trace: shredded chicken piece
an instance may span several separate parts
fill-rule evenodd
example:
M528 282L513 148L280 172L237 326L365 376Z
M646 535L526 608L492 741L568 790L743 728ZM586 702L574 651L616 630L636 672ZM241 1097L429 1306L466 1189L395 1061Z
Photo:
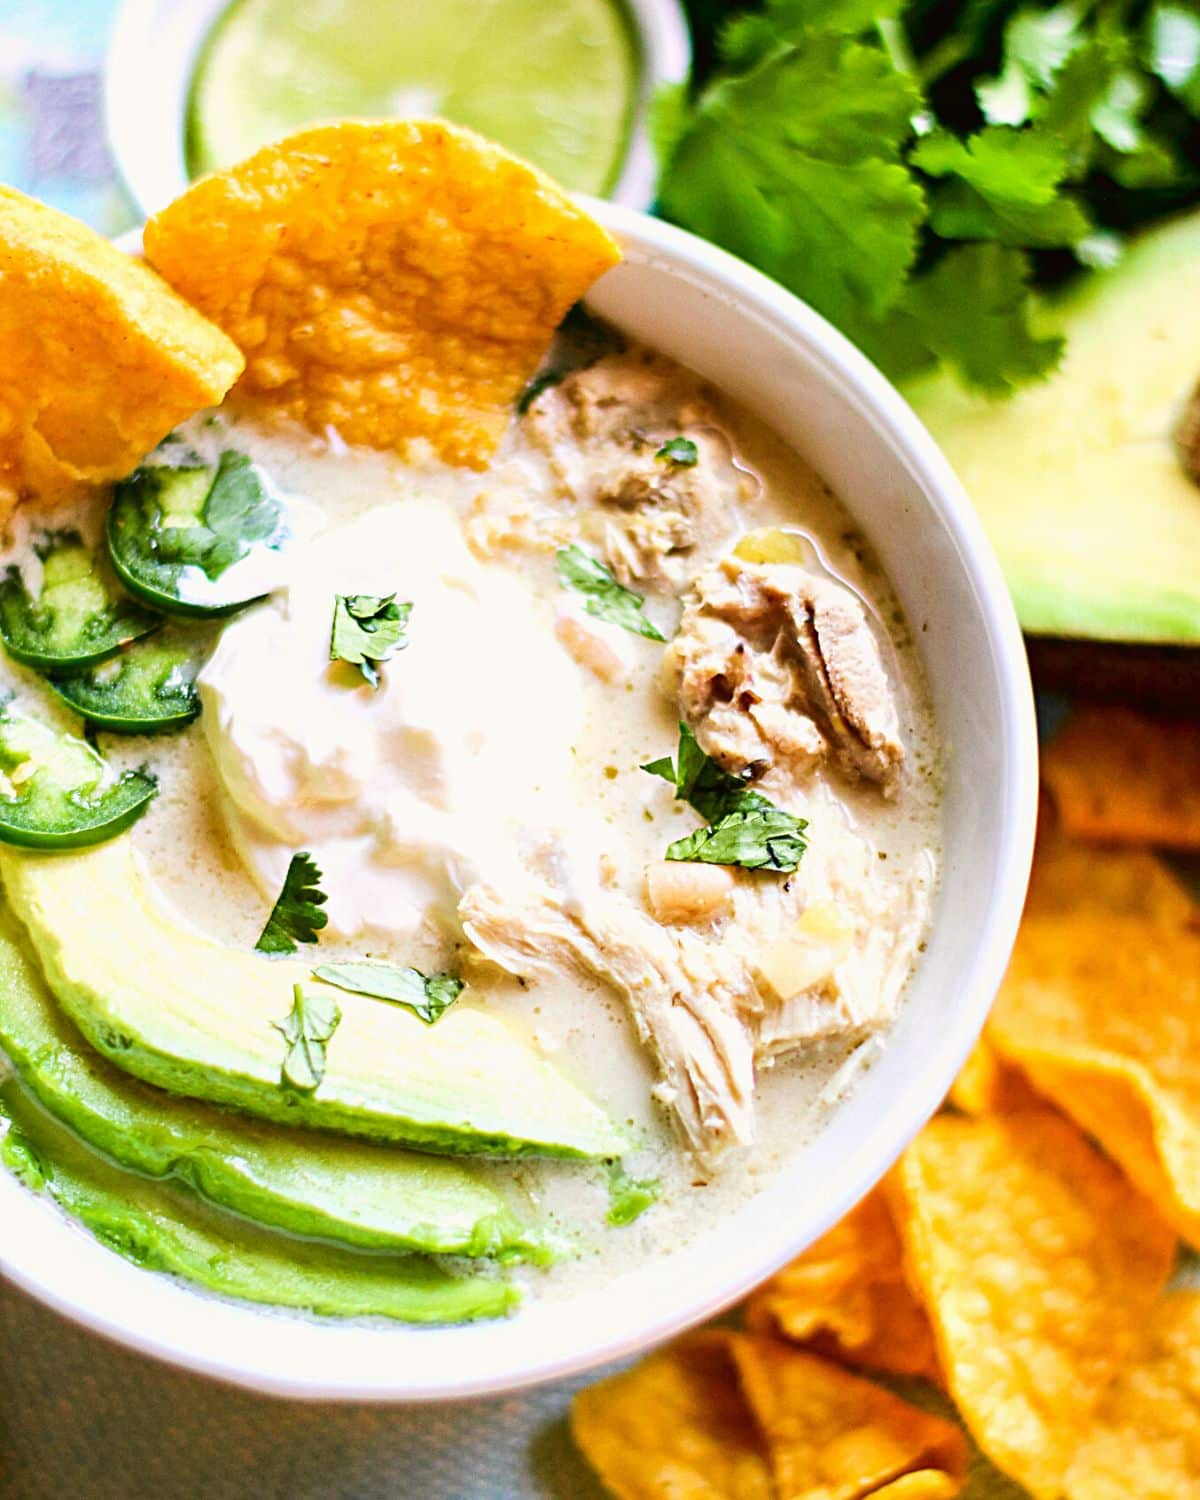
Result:
M895 790L904 757L893 700L876 640L861 603L846 587L795 564L752 563L731 555L696 579L671 651L676 670L680 705L704 750L729 770L740 773L750 768L771 787L790 792L819 759L831 754L846 773L876 782L887 795Z
M817 1043L832 1041L861 1041L885 1028L895 1017L927 910L928 882L919 862L900 893L889 900L876 870L873 848L864 841L847 836L826 852L821 871L812 871L818 888L827 889L854 931L854 941L823 978L786 999L765 998L757 1023L755 1055L761 1066Z
M739 1009L754 987L742 961L689 932L669 932L642 915L626 898L611 892L590 889L585 900L566 899L550 886L539 882L514 895L478 883L465 891L459 910L465 934L488 959L517 976L575 967L612 985L625 997L641 1037L657 1057L662 1079L655 1093L673 1111L690 1147L710 1158L733 1144L747 1144L754 1136L754 1038Z
M524 419L529 437L547 456L565 494L582 507L581 534L599 548L620 582L627 586L675 588L727 543L735 528L739 478L715 429L718 419L698 388L680 395L679 378L652 357L615 356L601 360L542 393ZM695 465L678 464L656 455L667 442L685 434L696 444L700 457Z

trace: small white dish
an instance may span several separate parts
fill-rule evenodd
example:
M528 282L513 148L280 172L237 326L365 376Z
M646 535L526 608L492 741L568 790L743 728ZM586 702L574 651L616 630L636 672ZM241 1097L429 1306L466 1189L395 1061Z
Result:
M185 122L191 77L207 36L231 0L123 0L114 22L105 67L105 113L109 142L120 174L144 217L149 217L181 193L190 181L185 160ZM646 109L657 87L687 79L691 62L690 35L680 0L622 0L636 35L642 62L637 112L623 169L610 197L633 209L649 209L655 197L656 167L646 127Z
M930 684L945 755L943 875L929 940L900 1017L881 1054L811 1143L755 1198L680 1250L564 1302L530 1302L508 1321L432 1330L375 1323L325 1321L213 1298L131 1266L0 1170L0 1271L43 1302L90 1328L148 1354L263 1392L324 1400L425 1401L477 1397L568 1376L639 1351L724 1310L825 1232L876 1182L939 1105L982 1027L1006 965L1020 916L1030 863L1036 810L1037 754L1033 707L1023 643L1005 584L984 532L951 469L909 407L874 367L818 315L764 276L689 234L612 204L590 202L589 209L625 244L625 260L598 283L588 303L635 336L702 373L768 422L821 472L869 537L908 614Z

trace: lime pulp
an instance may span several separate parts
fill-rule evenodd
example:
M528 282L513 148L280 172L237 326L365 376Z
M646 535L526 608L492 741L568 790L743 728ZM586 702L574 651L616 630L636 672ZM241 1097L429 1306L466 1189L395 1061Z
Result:
M187 161L193 175L239 161L260 146L311 122L348 117L439 116L474 129L538 165L570 189L604 194L618 178L626 151L638 87L639 61L632 25L618 0L332 0L235 0L215 24L191 83L186 134Z

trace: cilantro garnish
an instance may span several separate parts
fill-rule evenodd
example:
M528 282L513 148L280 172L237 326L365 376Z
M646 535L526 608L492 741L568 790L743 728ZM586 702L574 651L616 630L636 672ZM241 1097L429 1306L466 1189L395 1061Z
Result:
M689 467L698 464L699 452L696 444L693 440L680 436L668 440L657 450L655 457L682 467Z
M624 1226L634 1221L657 1201L661 1192L661 1182L657 1179L635 1179L630 1177L623 1163L618 1159L605 1163L610 1203L606 1216L606 1222L613 1226Z
M532 405L544 391L560 384L564 377L564 372L551 367L538 373L527 383L516 402L515 408L518 416L524 416Z
M777 278L832 320L897 380L945 360L968 385L1001 395L1046 375L1062 355L1062 341L1038 336L1036 311L1039 288L1055 289L1073 269L1113 264L1124 234L1200 199L1200 12L1179 0L1134 0L1129 4L920 5L899 0L765 0L762 8L718 22L697 18L695 77L658 94L651 128L661 165L657 204L664 216L723 245Z
M804 833L808 822L779 808L748 786L746 779L725 771L701 749L690 727L682 722L676 762L665 756L640 767L674 785L676 799L688 802L706 821L708 826L672 843L665 852L667 860L694 861L789 872L796 868L806 848Z
M742 807L725 815L714 823L670 844L664 857L673 861L693 861L725 865L736 865L749 870L768 869L786 873L795 870L806 848L803 832L807 823L762 799L764 805L759 808ZM756 797L755 793L746 793L747 798Z
M332 997L317 990L309 990L299 983L293 988L294 1000L292 1011L284 1021L271 1023L283 1036L288 1044L281 1072L282 1081L295 1090L308 1093L314 1091L322 1081L326 1066L326 1045L336 1030L341 1020L340 1008Z
M556 571L561 585L584 596L586 611L591 615L649 639L661 642L667 638L643 613L644 597L618 583L608 567L573 544L556 551Z
M296 952L297 943L312 943L318 941L318 932L327 925L328 917L320 908L328 898L320 888L321 872L309 853L300 851L292 857L279 895L256 946L256 950L270 954L286 954Z
M397 603L395 593L385 596L359 595L336 595L330 646L330 660L341 660L358 667L364 679L376 689L379 685L379 668L392 654L407 647L406 625L413 607L411 602Z
M463 982L450 974L425 975L414 967L398 967L384 962L362 960L321 966L314 970L314 976L342 989L405 1006L431 1026L458 997L464 988Z
M154 556L159 563L197 566L214 582L257 544L269 543L279 535L283 513L281 503L270 493L257 466L243 453L226 449L220 456L216 471L203 503L201 517L184 526L168 513L162 519L154 534Z

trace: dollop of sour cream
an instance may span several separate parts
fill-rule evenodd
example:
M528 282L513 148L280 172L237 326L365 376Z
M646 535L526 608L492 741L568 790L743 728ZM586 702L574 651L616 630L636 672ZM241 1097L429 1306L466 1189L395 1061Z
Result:
M477 878L501 884L520 875L522 851L570 826L578 816L571 761L584 716L577 672L532 598L505 570L480 563L467 548L457 521L443 505L408 500L374 509L295 548L288 587L227 626L199 681L205 729L227 798L228 821L238 850L265 896L277 896L293 852L308 849L323 872L330 933L348 938L374 934L386 940L456 934L458 897ZM377 690L351 665L329 659L335 595L391 595L411 605L407 647L386 660Z

